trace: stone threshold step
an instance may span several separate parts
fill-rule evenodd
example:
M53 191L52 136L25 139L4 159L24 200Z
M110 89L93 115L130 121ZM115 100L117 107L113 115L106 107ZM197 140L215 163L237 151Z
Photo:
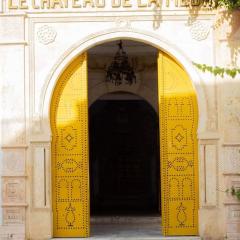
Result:
M161 236L157 237L147 237L135 236L137 237L132 236L130 237L126 236L122 237L104 236L95 236L97 237L92 236L94 237L84 238L53 238L53 240L84 240L82 239L91 240L124 240L128 239L133 240L201 240L201 238L197 236L193 236L173 237L165 237Z
M90 219L91 224L155 224L153 223L161 224L161 217L159 216L95 216Z

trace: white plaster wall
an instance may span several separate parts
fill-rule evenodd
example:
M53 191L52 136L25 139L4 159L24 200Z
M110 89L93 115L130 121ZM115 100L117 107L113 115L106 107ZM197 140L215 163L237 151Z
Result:
M1 4L0 9L5 12L0 17L0 46L1 86L2 90L0 98L2 109L1 120L2 140L1 145L8 145L3 147L0 162L4 162L5 174L15 178L14 183L20 184L18 189L23 189L26 185L26 193L19 203L23 205L13 213L21 224L16 226L11 222L0 229L1 234L5 237L9 234L15 234L13 238L19 240L26 236L35 239L50 238L52 229L51 225L50 154L50 135L48 113L52 90L58 77L64 69L76 55L101 42L125 37L150 43L168 52L183 65L191 77L197 90L200 107L201 129L199 133L200 165L200 232L200 236L210 239L222 239L226 236L233 239L240 233L235 225L240 224L239 209L239 203L233 198L225 194L225 190L233 185L240 186L239 169L240 126L239 121L240 77L233 79L227 77L217 78L212 75L198 71L191 65L191 61L228 67L239 66L239 42L240 37L239 26L239 19L234 17L234 28L225 19L220 27L216 28L214 24L216 17L214 12L199 12L197 19L198 25L194 25L188 11L167 11L162 13L160 23L155 21L155 11L130 11L123 9L112 12L76 11L67 13L49 10L44 13L33 14L30 10L26 14L22 11L15 12L6 10L6 6ZM34 198L32 190L34 186L34 179L38 178L34 173L35 159L43 160L42 153L44 149L47 153L47 162L49 166L46 175L48 185L47 194L47 203L43 206L40 200ZM5 186L10 183L8 178L3 177ZM5 218L12 215L6 209ZM13 162L9 169L5 162ZM12 166L21 166L16 169Z
M2 92L3 94L2 84L0 84L0 115L1 117L2 115L2 107L3 109L2 100ZM3 160L2 151L0 148L0 175L2 175L2 164ZM0 178L0 205L2 206L2 178ZM3 221L3 213L2 208L1 206L0 209L0 225L2 225ZM0 126L0 146L2 146L2 126ZM0 66L0 74L2 71L3 66L1 63ZM0 116L0 120L2 120L2 119ZM2 81L1 77L0 80L1 81Z
M2 179L0 179L0 203L2 206L2 189L3 191L2 186ZM0 174L2 174L2 163L3 159L2 155L2 151L0 151ZM3 214L2 207L0 207L0 225L4 224L3 223ZM1 144L1 140L0 142Z
M2 199L2 213L3 211L2 225L0 225L0 239L8 238L11 234L13 239L24 239L25 235L25 209L27 205L26 203L25 188L26 184L25 169L26 130L25 93L25 22L24 17L18 15L14 16L4 16L0 18L0 58L1 108L1 161L2 169L1 173Z
M231 194L225 194L223 191L232 187L239 188L240 184L240 176L239 178L240 168L239 164L240 158L239 152L240 142L240 118L239 114L240 92L239 93L240 85L240 75L237 75L234 79L228 76L225 76L221 79L217 79L218 83L218 98L219 120L219 128L221 135L221 148L219 158L219 194L222 200L221 205L220 205L225 211L224 217L225 221L225 234L228 239L237 239L240 235L240 214L239 216L240 205L236 198L231 196ZM216 47L216 65L225 66L229 68L239 68L240 64L240 19L240 12L235 12L216 30L216 37L220 40Z

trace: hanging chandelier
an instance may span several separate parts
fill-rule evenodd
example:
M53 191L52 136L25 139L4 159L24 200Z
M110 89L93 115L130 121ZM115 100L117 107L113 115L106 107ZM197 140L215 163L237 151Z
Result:
M110 66L108 67L106 75L106 82L110 82L118 86L124 83L127 84L131 85L134 83L136 83L136 77L133 69L130 65L128 59L127 53L123 50L122 41L121 41L117 44L119 48Z

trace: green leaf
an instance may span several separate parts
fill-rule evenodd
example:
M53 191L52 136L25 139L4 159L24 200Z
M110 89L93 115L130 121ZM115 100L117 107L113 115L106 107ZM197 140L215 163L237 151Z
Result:
M201 64L193 62L193 66L194 65L200 70L203 72L205 72L207 71L213 74L215 75L213 76L217 76L218 75L222 77L224 76L224 74L231 76L232 78L236 77L237 74L240 74L240 69L238 68L229 69L218 67L220 66L215 66L215 67L204 64ZM240 3L240 0L239 1Z

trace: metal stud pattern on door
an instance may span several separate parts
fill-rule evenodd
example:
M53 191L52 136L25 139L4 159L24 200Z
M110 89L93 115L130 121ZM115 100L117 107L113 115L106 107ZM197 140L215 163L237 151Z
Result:
M87 86L87 53L80 56L72 62L68 68L64 71L57 84L53 95L51 107L52 148L52 183L53 221L53 233L54 237L85 237L89 236L89 199L88 156L88 109Z
M163 231L164 235L198 235L198 203L199 199L198 192L198 163L197 138L198 112L196 95L191 82L185 71L171 58L167 55L160 52L158 59L158 80L159 102L160 134L161 170L162 211Z

